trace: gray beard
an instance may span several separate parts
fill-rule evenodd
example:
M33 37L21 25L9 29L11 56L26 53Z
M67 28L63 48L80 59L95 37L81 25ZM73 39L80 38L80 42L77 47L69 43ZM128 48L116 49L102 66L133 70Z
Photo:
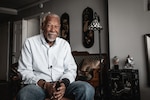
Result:
M51 39L50 40L49 35L53 34L57 34L55 33L48 33L47 40L50 42L54 42L55 40L56 39Z

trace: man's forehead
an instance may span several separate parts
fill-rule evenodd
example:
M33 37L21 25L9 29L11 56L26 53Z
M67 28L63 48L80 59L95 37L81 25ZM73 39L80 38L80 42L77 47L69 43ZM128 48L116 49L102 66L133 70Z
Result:
M58 22L54 21L50 21L52 20L46 22L48 23L46 24L57 25L57 26L61 24L57 21Z

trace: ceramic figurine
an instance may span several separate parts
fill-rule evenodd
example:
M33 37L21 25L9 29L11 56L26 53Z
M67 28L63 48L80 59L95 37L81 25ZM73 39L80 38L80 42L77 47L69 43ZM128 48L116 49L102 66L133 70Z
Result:
M133 57L132 57L129 55L128 55L125 62L125 68L130 69L132 69L134 67L135 63Z
M116 56L115 55L113 59L114 69L119 69L119 58Z

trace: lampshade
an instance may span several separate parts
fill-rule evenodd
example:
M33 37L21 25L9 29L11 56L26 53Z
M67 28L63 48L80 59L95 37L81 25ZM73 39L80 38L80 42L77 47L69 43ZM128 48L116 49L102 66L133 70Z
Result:
M88 27L89 30L94 30L92 31L101 30L102 29L102 25L101 27L99 20L99 17L95 11L94 16L94 18L90 25Z

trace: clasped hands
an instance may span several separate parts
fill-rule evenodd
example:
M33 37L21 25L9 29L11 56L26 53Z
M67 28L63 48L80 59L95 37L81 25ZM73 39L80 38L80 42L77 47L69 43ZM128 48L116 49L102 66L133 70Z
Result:
M63 97L65 93L66 88L64 83L60 82L56 83L58 82L51 83L49 82L45 82L44 87L45 90L47 91L49 99L52 100L61 100Z

